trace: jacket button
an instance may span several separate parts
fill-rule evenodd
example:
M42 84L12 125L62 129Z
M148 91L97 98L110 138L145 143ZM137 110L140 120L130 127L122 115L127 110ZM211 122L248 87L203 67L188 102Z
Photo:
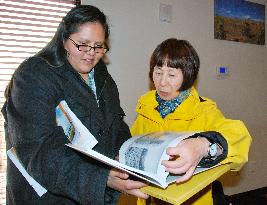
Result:
M100 131L99 129L98 136L100 136L101 137L104 133L105 132L101 129Z

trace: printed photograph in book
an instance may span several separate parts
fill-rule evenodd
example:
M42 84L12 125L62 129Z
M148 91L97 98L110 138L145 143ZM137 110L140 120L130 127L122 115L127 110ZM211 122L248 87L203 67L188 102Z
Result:
M57 125L61 126L63 129L65 134L72 143L74 137L75 131L75 129L69 117L66 112L63 108L61 104L59 104L56 108L56 117Z
M158 164L161 157L160 155L164 152L164 149L168 144L171 139L170 135L163 135L163 133L151 133L153 134L138 137L133 140L130 146L128 142L127 150L126 151L125 149L123 154L120 153L120 162L132 167L136 168L140 170L148 171L157 173L157 166L154 166Z
M158 175L158 176L167 177L168 173L166 172L164 166L160 164L162 160L168 160L169 156L166 153L166 149L169 147L174 146L179 143L183 137L182 134L167 132L156 132L154 133L150 133L146 135L142 136L136 136L130 139L124 143L121 147L119 155L119 161L124 164L131 167L144 171ZM187 133L187 135L191 135L191 133Z

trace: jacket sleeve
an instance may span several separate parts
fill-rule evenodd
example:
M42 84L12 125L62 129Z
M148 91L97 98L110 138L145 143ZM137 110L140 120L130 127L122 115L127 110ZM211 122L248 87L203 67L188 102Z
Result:
M19 70L14 77L12 90L8 100L7 110L8 126L8 131L13 145L16 149L19 158L30 175L32 176L51 193L56 195L65 197L81 204L104 204L104 199L106 187L106 183L109 169L95 160L89 159L64 145L68 142L62 128L57 126L55 114L56 100L59 94L54 73L48 69L37 69L33 68L41 65L27 65L33 69L27 69Z
M238 120L234 120L225 118L221 111L219 110L214 102L206 101L208 102L201 102L206 104L203 112L200 117L200 121L203 123L204 131L215 131L221 134L227 142L228 147L227 150L228 151L227 156L221 163L231 163L231 169L236 171L240 170L243 165L248 161L248 157L249 149L251 142L251 137L247 129L242 121Z
M209 141L217 144L222 148L222 154L213 159L207 158L201 158L203 159L199 162L198 166L206 168L207 167L211 167L219 163L226 158L228 151L228 147L227 142L221 134L217 132L213 131L208 131L206 132L200 132L193 135L190 138L204 137L205 138Z

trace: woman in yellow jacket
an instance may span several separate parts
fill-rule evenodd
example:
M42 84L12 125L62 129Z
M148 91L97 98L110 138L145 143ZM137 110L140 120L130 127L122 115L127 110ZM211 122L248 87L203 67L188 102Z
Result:
M167 153L171 156L180 156L177 160L163 161L162 163L170 173L181 174L186 173L176 183L182 182L191 178L197 165L208 167L220 163L231 163L231 170L238 171L248 159L248 154L251 138L243 122L236 120L226 119L222 113L217 107L215 102L207 98L201 97L193 86L198 74L199 66L199 58L197 53L190 43L184 40L171 39L167 39L157 46L151 57L150 64L150 77L154 84L156 89L148 92L139 99L136 109L138 115L131 129L132 135L138 135L158 131L203 131L185 140L176 147L167 149ZM189 200L184 204L203 205L212 205L213 203L211 192L211 187L202 195L196 195ZM156 204L154 199L147 200L138 199L137 205L150 204Z

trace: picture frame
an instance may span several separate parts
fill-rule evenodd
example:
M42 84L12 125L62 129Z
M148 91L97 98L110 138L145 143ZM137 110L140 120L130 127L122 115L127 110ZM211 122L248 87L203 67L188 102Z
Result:
M265 5L243 0L214 0L214 38L220 40L224 40L255 44L260 45L265 45Z

